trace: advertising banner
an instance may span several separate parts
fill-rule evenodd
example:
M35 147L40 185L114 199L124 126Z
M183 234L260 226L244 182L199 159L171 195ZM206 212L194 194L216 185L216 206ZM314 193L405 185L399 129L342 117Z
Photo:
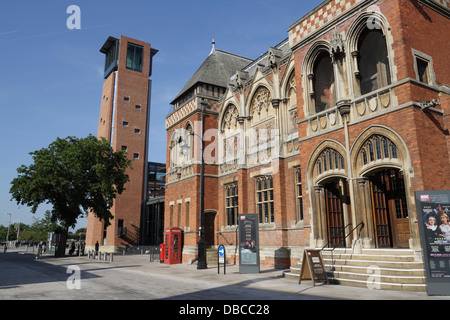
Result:
M429 295L450 295L450 194L450 190L442 191L426 191L416 192L416 205L418 213L418 220L424 257L424 261L427 281L427 291Z
M258 214L239 214L239 267L240 273L259 273L259 262L258 223Z

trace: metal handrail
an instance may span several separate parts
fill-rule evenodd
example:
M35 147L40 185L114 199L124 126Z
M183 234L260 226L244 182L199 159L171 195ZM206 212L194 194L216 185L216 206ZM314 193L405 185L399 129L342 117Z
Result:
M345 240L354 230L360 226L361 226L360 231L359 229L358 235L356 239L358 239L360 238L360 234L365 225L363 221L362 221L357 225L350 231L349 231L347 235L346 234L343 240L344 244L345 247ZM333 247L330 251L331 251L331 255L332 265L331 271L333 271L335 270L334 265L334 257L333 255L334 251L336 248L340 243L339 243ZM330 241L328 241L328 243L323 247L322 247L321 251L323 250L329 245ZM349 225L351 224L349 224L343 228L344 231Z
M361 227L359 231L357 239L359 239L360 235L361 232L365 225L363 221L360 222L360 223L347 233L348 234L344 236L343 243L345 246L345 239L357 228L361 225ZM334 251L339 244L342 244L340 243L336 244L330 251ZM330 239L327 243L321 250L324 250L330 243ZM351 224L347 224L343 229L344 230Z

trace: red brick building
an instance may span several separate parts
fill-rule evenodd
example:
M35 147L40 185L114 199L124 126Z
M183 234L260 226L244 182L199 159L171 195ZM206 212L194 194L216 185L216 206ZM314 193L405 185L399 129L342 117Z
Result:
M110 36L99 52L105 53L105 80L103 88L98 129L98 137L103 137L110 141L114 150L124 150L133 161L132 165L133 169L127 172L131 180L125 186L126 190L116 198L111 211L114 218L108 227L93 214L89 213L88 220L86 242L87 249L93 248L97 240L103 251L114 251L122 247L140 244L143 230L141 226L147 198L147 174L148 134L150 102L152 57L156 54L157 50L151 48L150 44L122 36L118 39Z
M228 257L232 262L237 243L237 213L259 213L260 264L285 268L299 261L304 249L336 245L355 248L408 248L420 252L420 239L414 195L415 190L449 190L450 172L449 149L450 75L450 48L446 36L450 27L450 6L448 0L327 0L289 27L288 37L255 60L246 58L214 48L198 70L172 102L173 110L166 118L167 142L167 176L165 214L165 226L180 226L184 231L183 262L196 257L199 237L201 136L204 141L203 153L205 162L204 233L207 244L213 248L225 243ZM361 223L365 226L360 232L349 232Z

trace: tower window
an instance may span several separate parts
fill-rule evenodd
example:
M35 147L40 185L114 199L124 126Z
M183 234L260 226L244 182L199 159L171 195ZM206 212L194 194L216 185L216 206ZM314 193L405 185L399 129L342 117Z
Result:
M140 129L136 129L134 130L135 134L140 134Z
M429 83L429 79L428 72L429 66L428 62L419 58L416 58L416 60L418 75L419 79L418 80L424 83Z
M128 43L127 56L127 66L126 64L127 69L131 69L132 70L141 72L142 71L143 51L143 47L130 43Z
M122 125L125 127L128 127L128 122L124 121L123 121Z
M137 160L138 158L139 160L139 153L134 153L133 155L133 159Z

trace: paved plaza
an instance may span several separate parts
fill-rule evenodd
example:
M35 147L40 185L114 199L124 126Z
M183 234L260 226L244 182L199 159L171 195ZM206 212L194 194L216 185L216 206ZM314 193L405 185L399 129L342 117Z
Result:
M450 297L431 297L424 293L375 290L336 285L319 285L313 286L311 281L303 281L300 285L294 280L282 277L282 270L264 269L258 274L239 274L239 265L227 265L225 274L222 266L218 275L217 266L210 266L204 270L198 270L195 265L182 264L174 265L162 264L158 261L150 262L149 255L115 255L112 262L101 261L90 259L86 256L70 256L62 258L55 258L50 254L45 254L40 260L36 260L33 252L22 249L0 254L0 300L142 300L213 301L258 301L333 300L449 300Z

